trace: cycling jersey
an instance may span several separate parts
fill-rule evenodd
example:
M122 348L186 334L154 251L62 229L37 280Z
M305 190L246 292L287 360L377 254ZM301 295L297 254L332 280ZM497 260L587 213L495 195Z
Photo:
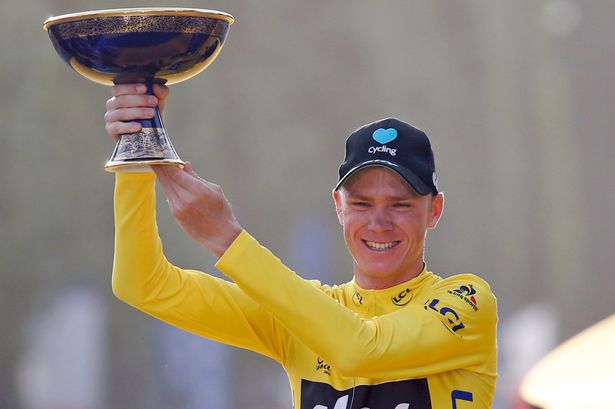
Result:
M288 373L295 409L438 409L489 408L493 399L496 377L496 299L487 283L473 274L460 274L444 279L424 268L418 276L406 282L384 290L364 290L353 280L345 284L330 286L300 278L244 230L217 262L216 267L235 282L229 282L195 270L182 269L168 262L164 255L156 224L154 174L117 174L115 196L116 239L112 289L119 298L141 310L173 325L202 336L263 354L279 362Z

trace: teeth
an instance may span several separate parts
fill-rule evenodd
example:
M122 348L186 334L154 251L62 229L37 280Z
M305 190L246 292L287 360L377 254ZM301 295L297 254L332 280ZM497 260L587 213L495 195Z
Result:
M387 250L393 248L396 244L400 243L397 241L385 243L380 243L368 241L365 241L366 245L371 249L373 250L382 251Z

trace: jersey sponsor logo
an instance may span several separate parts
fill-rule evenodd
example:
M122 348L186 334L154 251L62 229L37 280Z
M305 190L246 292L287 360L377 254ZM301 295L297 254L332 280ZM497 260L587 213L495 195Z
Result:
M477 301L475 297L476 291L471 284L466 285L462 285L459 289L451 290L446 291L452 295L456 296L461 299L465 301L474 311L478 311Z
M397 295L392 297L391 299L393 304L397 305L398 306L403 306L407 304L412 300L413 296L412 290L407 288L406 289L402 291Z
M466 327L461 321L458 313L453 309L447 306L440 305L440 300L435 298L427 301L424 305L425 310L432 310L438 313L447 319L442 321L446 328L450 331L454 333Z
M331 368L329 364L325 363L325 362L322 358L318 357L317 360L317 366L316 370L318 371L322 370L324 374L329 375L331 375Z
M457 409L457 402L460 401L464 401L473 402L473 395L471 392L458 390L453 390L451 393L452 409Z
M301 409L432 409L431 400L427 378L391 382L375 385L361 385L341 391L334 388L329 384L305 380L301 380Z
M361 306L363 302L363 297L355 288L355 291L352 297L353 302L358 306Z

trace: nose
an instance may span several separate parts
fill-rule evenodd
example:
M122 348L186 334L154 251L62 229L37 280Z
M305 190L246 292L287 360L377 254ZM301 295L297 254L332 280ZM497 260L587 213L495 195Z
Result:
M386 231L391 230L393 225L392 220L386 208L375 206L370 213L368 228L374 232L382 232Z

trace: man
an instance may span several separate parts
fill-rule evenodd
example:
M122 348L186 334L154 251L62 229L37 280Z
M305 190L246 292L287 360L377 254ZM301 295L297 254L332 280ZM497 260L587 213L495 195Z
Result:
M350 282L332 287L302 279L240 227L220 187L198 177L189 164L183 170L172 166L154 167L155 174L117 174L115 197L116 239L113 278L113 292L122 300L151 315L196 334L263 354L281 363L289 376L295 409L361 409L490 408L496 381L496 301L487 283L473 274L462 274L444 279L428 271L423 259L426 231L435 228L443 210L443 194L438 191L433 154L425 133L397 119L389 118L361 127L349 136L333 198L346 243L354 261L354 277ZM179 269L165 259L156 226L154 185L156 177L164 188L172 214L189 236L220 258L215 266L234 282L227 282L198 271ZM135 84L115 85L105 117L110 136L139 131L139 124L122 121L151 117L155 104L163 106L169 91L164 87L154 87L158 98L145 95L145 86Z

